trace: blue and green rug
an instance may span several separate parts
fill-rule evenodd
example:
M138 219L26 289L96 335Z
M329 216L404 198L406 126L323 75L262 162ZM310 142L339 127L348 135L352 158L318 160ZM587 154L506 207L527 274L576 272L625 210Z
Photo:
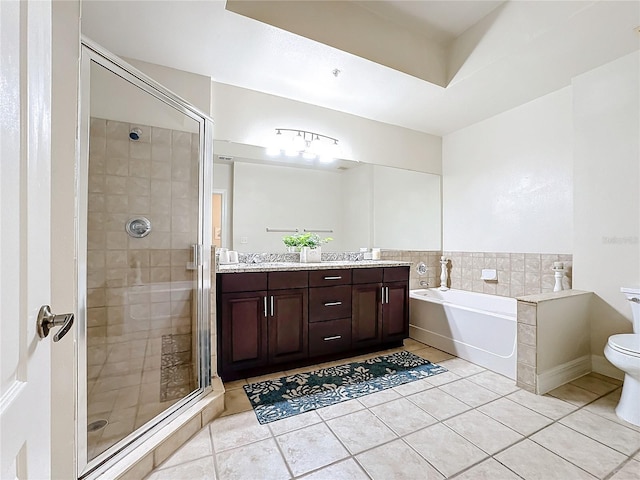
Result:
M330 367L318 370L245 385L244 389L251 402L258 420L262 424L271 422L342 402L448 371L444 368L407 351L401 352L380 356L363 361Z

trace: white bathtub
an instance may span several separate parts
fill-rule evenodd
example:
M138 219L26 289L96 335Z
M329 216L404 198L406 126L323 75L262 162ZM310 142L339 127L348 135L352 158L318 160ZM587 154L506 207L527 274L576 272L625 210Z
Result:
M458 290L441 291L437 289L410 290L410 337L414 339L479 365L515 380L516 374L516 346L517 324L516 318L517 304L516 299Z

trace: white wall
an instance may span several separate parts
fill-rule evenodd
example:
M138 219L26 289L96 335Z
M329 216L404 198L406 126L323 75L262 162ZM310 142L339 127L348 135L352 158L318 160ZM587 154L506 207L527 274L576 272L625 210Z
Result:
M640 76L639 53L633 53L577 77L573 80L575 140L574 193L575 215L574 244L574 287L595 292L596 296L592 306L592 354L601 358L595 360L594 369L598 369L596 363L603 360L602 353L609 334L631 332L631 310L619 288L623 286L640 286L640 98L639 94Z
M184 131L197 132L199 124L194 120L98 65L93 63L91 75L91 116L143 125L160 127ZM125 59L132 65L207 114L210 107L210 78L170 68L130 59Z
M375 165L373 169L373 243L375 247L409 250L441 250L441 207L440 176Z
M275 134L275 128L297 128L339 138L342 151L341 158L438 174L441 174L441 138L436 136L370 120L333 110L233 86L213 82L212 97L212 115L216 123L214 139L254 145L266 146L271 135Z
M266 233L266 228L326 229L332 229L334 233L318 233L322 237L331 237L336 239L322 248L328 251L339 251L343 250L339 211L341 196L341 185L339 173L335 172L238 162L234 163L233 181L233 200L234 204L233 227L233 248L242 252L285 252L285 247L281 238L292 233ZM246 237L247 243L241 243L242 237Z
M506 112L443 137L443 249L450 251L572 253L573 247L572 146L572 99L571 88L567 87Z
M343 227L343 244L348 249L354 249L363 247L372 248L372 187L372 165L361 165L342 172L341 177L342 198L340 207L341 219Z
M231 248L232 230L233 195L233 166L230 164L214 163L213 172L213 187L214 193L221 193L224 195L223 214L223 227L222 238L223 242L222 247Z

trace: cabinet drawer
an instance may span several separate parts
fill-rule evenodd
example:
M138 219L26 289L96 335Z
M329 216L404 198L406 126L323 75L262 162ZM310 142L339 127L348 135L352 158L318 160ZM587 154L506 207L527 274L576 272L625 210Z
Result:
M268 286L269 290L276 290L298 288L306 288L308 285L308 271L285 271L283 272L269 272L268 277Z
M390 267L384 268L384 282L408 281L409 277L409 267L399 266L401 267Z
M351 316L351 285L344 285L332 287L318 287L309 289L309 321L314 322L337 319Z
M309 286L314 287L319 287L350 284L351 282L351 269L332 269L330 270L317 270L309 272Z
M313 323L309 325L309 356L316 356L339 352L350 349L351 345L351 318L345 318L343 319L333 320Z
M383 279L383 268L358 268L353 270L353 284L381 283Z
M267 272L258 272L256 273L231 273L217 274L217 279L222 293L267 290Z

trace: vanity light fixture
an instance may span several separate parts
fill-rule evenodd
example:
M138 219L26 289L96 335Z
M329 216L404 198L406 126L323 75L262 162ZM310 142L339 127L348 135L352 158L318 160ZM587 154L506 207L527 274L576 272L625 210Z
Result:
M335 160L339 154L339 143L337 139L332 137L304 130L283 128L275 128L276 132L271 144L267 148L267 154L271 156L276 156L282 154L291 157L300 156L306 160L313 160L318 159L322 163L329 163Z

